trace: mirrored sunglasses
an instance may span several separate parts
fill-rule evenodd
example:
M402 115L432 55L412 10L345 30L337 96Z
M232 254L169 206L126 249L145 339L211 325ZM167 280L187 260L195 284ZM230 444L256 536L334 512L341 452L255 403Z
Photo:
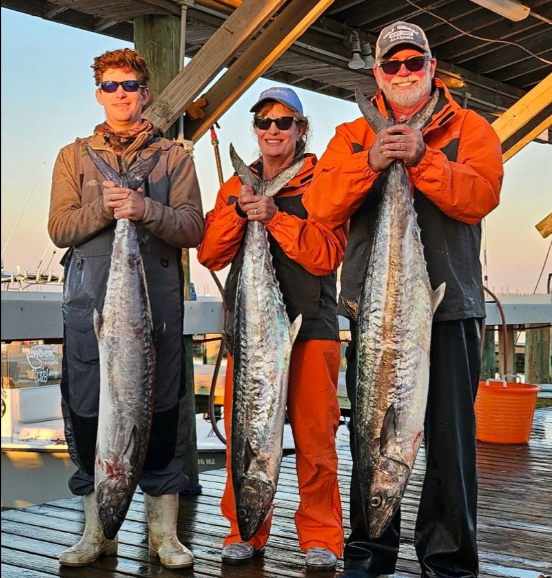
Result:
M302 121L291 116L286 116L277 118L257 117L254 118L254 125L258 128L262 130L268 130L273 122L274 122L279 130L289 130L295 120L299 125Z
M135 92L140 89L147 88L146 86L141 84L139 80L128 80L120 82L114 81L107 81L101 82L100 87L103 92L109 93L113 93L117 91L119 86L122 86L125 92Z
M426 56L419 56L403 60L390 60L379 62L376 66L381 68L385 74L392 75L397 74L401 68L403 63L410 72L417 72L423 69L426 61L430 60L430 58Z

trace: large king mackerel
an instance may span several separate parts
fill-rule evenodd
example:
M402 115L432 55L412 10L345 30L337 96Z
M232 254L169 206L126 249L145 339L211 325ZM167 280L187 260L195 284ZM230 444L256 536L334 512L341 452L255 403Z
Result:
M100 401L95 466L95 488L100 521L106 538L113 540L124 520L141 474L148 445L153 410L155 358L152 317L143 264L135 223L128 219L118 219L116 227L105 300L101 316L95 311L94 322L99 349L100 375ZM85 145L89 155L104 177L119 186L136 190L148 176L158 162L161 149L132 171L120 174L111 167L89 146Z
M233 403L231 441L231 465L238 523L242 539L247 542L254 536L271 511L278 480L282 456L282 444L286 405L289 370L292 347L303 319L299 316L290 324L273 265L266 226L258 221L249 221L245 233L243 262L238 281L234 325L234 340ZM233 165L242 183L253 187L256 195L274 196L296 175L303 163L298 161L271 180L257 180L232 147L230 151Z
M359 304L357 350L357 385L354 411L356 450L364 512L370 537L377 538L383 533L399 506L407 485L422 438L428 391L431 330L433 315L444 294L444 283L435 292L430 285L419 228L411 194L412 187L404 162L396 160L388 168L369 262ZM368 122L377 133L392 124L356 89L357 103ZM421 130L431 118L438 96L437 89L427 105L408 122L412 127Z

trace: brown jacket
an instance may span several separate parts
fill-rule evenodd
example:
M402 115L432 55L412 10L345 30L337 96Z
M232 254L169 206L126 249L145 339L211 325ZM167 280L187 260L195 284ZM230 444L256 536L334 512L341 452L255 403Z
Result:
M160 147L163 151L161 159L143 187L146 206L145 214L139 224L153 234L174 247L195 247L200 243L203 230L203 214L199 186L192 158L179 144L167 139L155 137L148 133L142 133L123 155L123 159L130 167L136 159L146 159ZM86 142L104 158L115 170L119 171L117 157L100 134L84 139L78 139L60 151L54 168L48 229L53 242L59 247L77 246L87 241L103 230L115 224L113 213L104 206L102 192L105 179L89 159L81 143ZM165 203L153 199L164 198Z

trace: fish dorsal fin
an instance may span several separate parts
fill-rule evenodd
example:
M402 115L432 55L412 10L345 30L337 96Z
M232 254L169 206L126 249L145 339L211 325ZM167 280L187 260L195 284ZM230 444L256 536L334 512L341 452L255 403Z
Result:
M232 144L230 144L230 155L232 164L242 184L254 187L255 188L258 184L258 180L255 176L251 170L239 156L236 151Z
M436 88L429 100L424 107L415 114L408 120L407 124L413 128L418 130L422 130L427 124L431 118L436 106L437 102L439 98L439 92Z
M131 464L136 464L136 455L138 451L138 438L137 427L133 426L132 430L127 443L127 446L123 453L124 458Z
M431 296L431 303L432 311L434 314L436 310L444 297L446 288L446 283L442 283L433 293Z
M245 475L248 472L252 462L256 456L252 446L248 437L245 441L244 454L244 471Z
M132 170L127 174L128 182L128 189L137 190L148 177L156 166L162 154L162 150L159 147L149 158L145 160L138 166Z
M292 344L294 343L300 330L302 323L302 314L299 314L295 319L292 324L290 330L290 339Z
M370 101L364 96L358 87L355 87L355 95L356 101L362 114L368 123L376 133L377 133L393 124L380 113L378 109L372 105Z
M389 449L394 445L396 437L395 416L395 410L394 405L390 405L387 410L383 421L380 436L380 454L385 455L389 454Z
M84 143L84 147L94 164L104 177L109 181L113 181L118 187L122 187L122 179L120 174L114 169L94 150L90 147L88 143Z
M349 318L355 321L359 318L359 301L357 300L350 299L340 294L340 300L343 307L346 313Z
M96 309L94 309L93 316L93 322L96 338L99 342L101 332L103 325L103 319L102 317Z
M163 325L153 331L153 335L154 345L156 351L164 340L166 335L166 323L163 323Z
M266 181L264 196L273 197L293 179L302 167L304 163L304 159L300 159L268 181Z

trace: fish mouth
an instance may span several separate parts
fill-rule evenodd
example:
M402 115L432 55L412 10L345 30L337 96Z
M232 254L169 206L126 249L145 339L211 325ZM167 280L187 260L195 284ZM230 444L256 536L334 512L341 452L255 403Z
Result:
M385 531L398 510L407 485L410 473L409 467L405 463L381 455L369 486L369 491L364 497L364 504L368 533L371 539L379 538Z
M371 497L366 505L368 534L371 539L376 539L381 537L388 527L392 519L399 508L400 500L387 499L382 502L380 497Z
M267 481L249 478L245 480L236 502L236 509L239 529L242 540L246 542L252 539L258 531L272 510L272 504L275 493L275 489L273 484Z

